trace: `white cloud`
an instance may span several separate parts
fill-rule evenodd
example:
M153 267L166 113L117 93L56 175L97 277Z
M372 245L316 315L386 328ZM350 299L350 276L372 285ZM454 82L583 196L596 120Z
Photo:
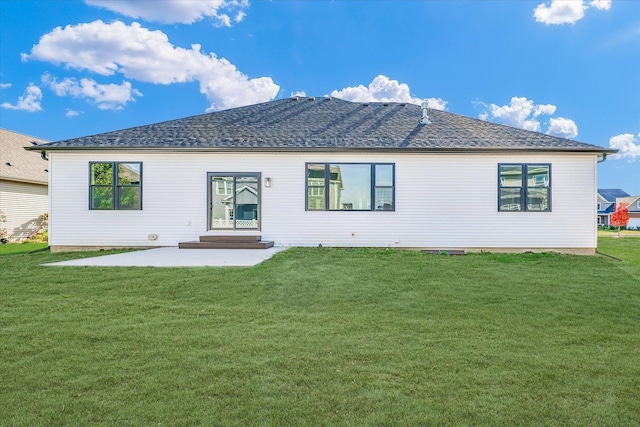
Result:
M448 102L440 98L428 98L424 100L427 102L427 107L430 108L445 111L447 110L446 106Z
M1 104L0 103L0 107L7 109L29 111L27 112L43 111L40 103L42 99L42 92L40 88L36 86L31 83L26 89L24 94L18 98L18 100L15 105L6 102Z
M212 19L217 26L231 26L232 21L239 22L247 15L242 11L249 6L248 0L173 0L151 1L127 0L84 0L89 5L99 7L133 18L153 22L190 24L207 17ZM235 18L229 17L235 12Z
M406 83L400 83L396 80L392 80L383 75L377 75L367 87L361 85L332 91L330 96L349 101L358 102L397 102L421 105L423 100L419 98L413 97L411 95L409 87ZM428 107L445 111L447 102L440 98L427 98Z
M610 138L609 143L610 148L620 150L611 158L624 158L628 157L632 160L636 160L636 157L640 157L640 132L636 138L633 134L627 133L614 136Z
M234 20L236 23L240 23L246 16L246 13L242 11L239 11L236 15L234 19Z
M307 96L305 91L297 91L295 92L291 92L291 95L289 96L295 97L293 96L305 97Z
M607 39L600 43L600 47L608 48L622 44L632 43L637 42L640 38L640 22L637 22L630 25L620 29L609 35L608 35Z
M410 93L409 86L405 83L400 83L396 80L392 80L383 75L377 75L367 87L361 85L354 87L348 87L341 90L333 90L330 95L334 97L349 101L360 102L403 102L421 105L422 99L412 97Z
M166 34L160 31L151 31L134 22L130 26L118 21L107 24L99 20L89 23L59 27L41 37L39 43L33 46L30 54L21 54L24 61L31 59L44 61L80 70L86 70L103 75L113 75L118 72L130 79L159 84L167 84L199 81L200 91L212 103L207 111L229 108L271 100L277 95L279 88L269 76L250 79L224 58L219 58L213 53L208 54L201 52L200 45L194 45L189 49L178 47L170 43Z
M538 117L540 115L551 115L555 113L557 107L553 105L547 104L545 105L538 105L534 107L533 112L534 117Z
M593 0L586 4L584 0L551 0L551 4L541 3L534 10L534 16L537 22L541 22L547 25L552 25L573 24L584 17L585 11L591 7L600 10L609 10L611 6L611 0Z
M543 3L537 6L534 11L534 16L538 22L541 22L548 25L573 24L584 17L584 13L588 7L585 5L583 0L552 0L550 6Z
M549 105L539 106L535 107L533 101L523 97L512 97L509 105L499 106L495 104L484 105L488 110L481 113L480 117L482 120L493 119L501 123L511 126L533 131L540 131L540 123L536 118L542 114L547 114L546 111L550 111L553 106Z
M84 78L79 81L74 78L67 78L60 82L48 74L44 74L42 78L43 83L49 87L59 96L71 96L77 98L85 98L92 99L97 105L99 109L122 109L127 102L135 100L134 96L143 96L138 90L132 88L131 83L126 81L119 85L115 84L98 84L95 80Z
M559 117L560 118L550 118L549 123L549 127L546 133L548 134L565 138L575 138L578 134L578 130L577 126L573 120Z
M540 132L542 127L538 117L545 115L551 115L555 113L557 108L555 105L547 104L535 105L534 101L530 100L525 97L512 97L508 105L499 106L495 104L487 104L480 102L476 103L485 109L479 113L480 120L491 120L511 126L533 131ZM550 118L547 134L569 138L575 138L578 134L578 130L577 126L573 120L564 118Z
M83 112L74 110L68 109L66 111L66 116L69 117L74 117L79 116Z
M11 83L0 83L0 89L6 89L11 87L12 86Z
M611 7L611 0L593 0L590 2L590 6L592 6L600 10L609 10Z

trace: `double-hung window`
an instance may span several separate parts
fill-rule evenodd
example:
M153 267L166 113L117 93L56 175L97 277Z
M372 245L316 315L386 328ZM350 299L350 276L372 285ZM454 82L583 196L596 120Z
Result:
M328 210L369 211L393 211L395 207L394 199L395 177L395 165L391 163L306 163L306 210L317 210L324 211Z
M89 206L90 210L142 210L142 162L90 162L90 171Z
M536 211L543 212L551 210L551 164L498 164L499 183L498 196L498 211Z

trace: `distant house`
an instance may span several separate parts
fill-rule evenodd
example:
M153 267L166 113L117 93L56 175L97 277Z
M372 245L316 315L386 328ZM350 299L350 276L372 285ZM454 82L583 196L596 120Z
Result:
M616 203L628 203L628 208L629 220L626 228L640 228L640 196L625 196L616 198Z
M628 228L640 228L640 196L632 196L620 189L598 189L597 207L598 215L598 226L610 226L611 215L613 214L618 203L627 203L628 205L629 217Z
M629 197L629 194L620 189L598 189L597 202L597 225L606 227L610 225L610 218L615 210L616 200L618 198L625 197Z
M24 147L37 145L48 141L0 128L0 230L5 230L5 234L12 240L20 240L32 235L40 228L42 215L48 212L48 162L42 159L40 153L31 151L25 151Z
M259 235L278 246L335 246L512 251L541 250L593 254L597 245L596 217L596 162L615 150L409 104L349 102L329 97L294 97L149 125L49 143L27 149L47 152L51 167L51 209L49 242L53 251L86 248L173 246L198 239L202 242L212 238L252 238Z

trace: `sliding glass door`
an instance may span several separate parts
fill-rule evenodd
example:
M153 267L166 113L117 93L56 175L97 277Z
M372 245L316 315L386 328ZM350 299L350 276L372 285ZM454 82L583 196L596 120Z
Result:
M260 213L260 173L208 173L209 207L209 229L216 230L259 229Z

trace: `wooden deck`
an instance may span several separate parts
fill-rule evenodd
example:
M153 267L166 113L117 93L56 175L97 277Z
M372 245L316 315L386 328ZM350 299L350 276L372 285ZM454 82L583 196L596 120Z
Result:
M266 249L274 246L274 241L262 241L260 236L200 236L199 241L185 242L179 243L179 248L182 249Z

